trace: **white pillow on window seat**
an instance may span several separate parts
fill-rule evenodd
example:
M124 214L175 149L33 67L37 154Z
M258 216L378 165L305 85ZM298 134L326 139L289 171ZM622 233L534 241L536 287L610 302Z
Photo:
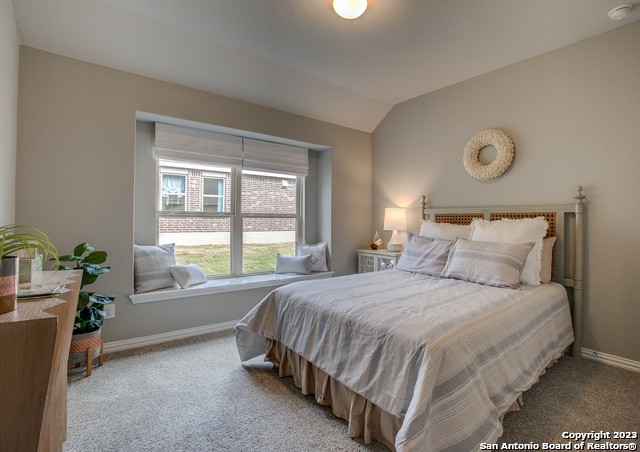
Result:
M311 273L311 255L295 256L285 256L278 253L277 252L276 261L275 273L288 273L305 274L307 275Z
M192 263L187 265L173 265L169 267L172 275L175 280L182 289L195 285L205 283L209 280L196 263Z
M296 255L298 256L311 255L311 272L323 272L328 271L326 252L327 252L328 242L320 242L314 245L296 243Z

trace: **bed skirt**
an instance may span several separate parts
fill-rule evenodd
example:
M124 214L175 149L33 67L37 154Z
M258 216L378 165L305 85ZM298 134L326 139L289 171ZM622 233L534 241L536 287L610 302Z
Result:
M265 360L273 363L275 367L279 369L279 377L287 377L292 376L294 384L300 389L304 395L314 395L317 402L322 405L331 407L334 415L348 422L348 434L353 438L362 437L366 444L371 444L375 439L395 451L395 437L402 424L401 420L385 411L340 383L279 342L267 339Z
M279 371L279 377L293 377L293 382L301 391L305 395L313 395L318 403L324 406L330 406L334 415L348 422L348 434L353 438L362 437L365 444L370 444L375 440L380 442L393 451L395 450L395 437L402 424L402 420L383 410L363 397L349 389L309 362L277 341L267 338L265 361L271 362ZM514 411L518 411L523 404L522 393L513 403L500 418L501 423L505 414ZM554 359L541 373L540 376L558 360Z

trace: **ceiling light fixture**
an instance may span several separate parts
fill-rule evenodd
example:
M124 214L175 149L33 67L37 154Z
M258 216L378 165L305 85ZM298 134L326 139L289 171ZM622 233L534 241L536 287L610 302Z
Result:
M361 16L365 11L367 7L367 0L333 0L333 7L336 13L341 17L345 19L355 19Z
M624 19L628 14L631 10L633 6L630 4L624 4L615 7L608 12L608 17L612 20L618 21Z

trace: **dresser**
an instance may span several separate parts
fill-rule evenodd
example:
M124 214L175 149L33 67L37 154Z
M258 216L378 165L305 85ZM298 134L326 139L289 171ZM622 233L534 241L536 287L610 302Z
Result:
M394 252L386 250L381 250L359 249L358 251L358 273L362 273L386 270L388 269L395 268L396 264L402 253L403 252Z
M0 433L0 450L28 452L33 451L61 451L67 432L67 364L78 295L81 271L42 272L35 282L42 284L65 284L62 293L57 296L19 300L15 311L0 315Z

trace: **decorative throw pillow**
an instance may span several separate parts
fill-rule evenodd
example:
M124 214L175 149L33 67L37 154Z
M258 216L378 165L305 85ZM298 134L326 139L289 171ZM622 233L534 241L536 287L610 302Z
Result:
M311 262L312 256L309 254L301 256L284 256L277 253L276 262L275 273L286 273L309 274L311 273Z
M557 237L545 237L543 240L542 263L540 278L542 283L549 283L553 277L552 272L552 266L554 245L556 241Z
M436 276L440 275L446 263L449 252L453 242L449 240L442 240L419 236L407 231L407 239L406 246L397 264L396 268L400 270Z
M169 268L174 279L182 289L195 285L205 283L209 280L196 263L192 263L187 265L171 265Z
M323 272L328 271L327 260L326 255L328 243L326 242L320 242L314 245L296 243L296 255L298 256L311 255L311 272Z
M540 275L542 264L542 257L543 239L546 234L548 227L548 223L544 217L537 217L535 218L527 218L514 220L510 219L505 219L494 221L489 221L478 219L474 219L471 226L471 240L513 244L533 242L534 245L525 263L525 266L520 277L523 284L540 285Z
M170 265L176 265L174 254L174 243L157 246L146 246L134 245L134 273L135 293L140 293L170 287L177 287L176 283L170 271Z
M454 241L458 238L470 239L469 238L471 231L471 225L460 225L448 223L439 223L429 220L422 220L420 228L419 235L432 238Z
M526 259L534 243L511 244L458 239L451 248L447 262L441 276L497 287L512 288L518 287L520 280L520 275Z

